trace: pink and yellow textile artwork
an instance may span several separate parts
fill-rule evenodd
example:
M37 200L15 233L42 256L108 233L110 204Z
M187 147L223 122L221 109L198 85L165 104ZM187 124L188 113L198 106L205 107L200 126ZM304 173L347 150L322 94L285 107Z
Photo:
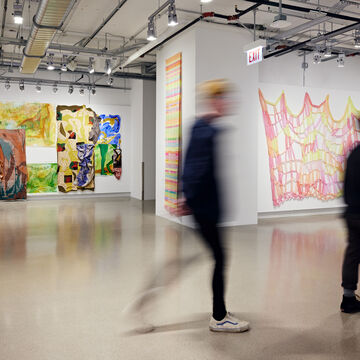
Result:
M179 53L166 60L166 136L165 143L166 149L165 172L165 209L171 212L176 211L179 192L179 181L181 154L181 123L182 115L181 111L182 89L181 83L182 81L182 54Z
M299 200L307 198L314 198L325 201L331 200L342 196L343 183L345 163L350 151L360 142L360 134L359 127L360 111L355 108L350 97L348 101L344 114L339 120L334 119L331 113L329 105L329 96L319 105L313 104L308 93L305 94L304 104L299 114L293 114L287 105L284 91L274 104L266 100L259 88L259 94L268 148L269 161L273 206L279 206L290 199Z

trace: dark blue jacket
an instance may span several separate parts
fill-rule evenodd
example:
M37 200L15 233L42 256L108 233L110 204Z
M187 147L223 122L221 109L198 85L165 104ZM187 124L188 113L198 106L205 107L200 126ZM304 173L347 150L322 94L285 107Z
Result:
M195 123L192 129L191 137L186 154L182 178L184 195L188 205L196 217L206 220L215 221L219 221L221 213L220 207L218 183L217 181L215 156L216 152L215 145L215 141L217 130L213 125L204 118L200 118Z
M345 214L360 214L360 145L357 145L350 154L347 160L345 175L344 184L344 197L345 203L347 207Z

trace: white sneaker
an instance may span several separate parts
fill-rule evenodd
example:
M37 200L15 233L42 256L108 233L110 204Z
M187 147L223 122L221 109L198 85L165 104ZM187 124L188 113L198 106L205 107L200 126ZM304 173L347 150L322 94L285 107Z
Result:
M209 328L211 331L218 332L231 332L235 333L248 331L250 328L250 324L246 321L242 321L233 316L232 314L228 312L224 319L220 321L215 320L213 317L211 318Z

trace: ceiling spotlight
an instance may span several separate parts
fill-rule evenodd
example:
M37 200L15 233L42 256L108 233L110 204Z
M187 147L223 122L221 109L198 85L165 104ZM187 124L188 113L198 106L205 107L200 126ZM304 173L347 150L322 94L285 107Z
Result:
M201 0L201 3L208 3L212 2L212 0Z
M94 65L94 58L92 57L90 57L89 60L88 72L91 74L93 74L95 72Z
M58 88L56 82L53 86L52 90L55 95L58 91Z
M174 26L178 25L178 23L176 11L175 5L174 1L169 5L168 10L168 26L174 27Z
M110 59L106 59L105 64L105 70L106 74L110 75L112 71L111 62L111 60Z
M321 55L319 51L320 50L316 50L313 55L313 62L314 64L318 64L321 63Z
M68 62L67 67L70 71L75 71L77 67L77 62L75 60L71 60L73 61Z
M22 79L19 83L19 87L20 91L24 91L25 87L24 82Z
M91 93L92 95L96 95L96 89L95 84L91 89Z
M73 85L70 85L68 91L69 94L71 95L73 93L74 89Z
M5 83L5 85L4 85L6 90L9 90L11 86L9 81L8 79Z
M61 67L61 71L66 72L68 70L67 67L67 55L63 55L62 63Z
M40 93L41 91L41 87L40 83L37 83L35 90L36 88L36 92Z
M13 5L13 11L14 23L17 24L23 24L23 18L22 13L23 15L23 6L20 2L19 0L16 0Z
M149 41L153 41L157 39L156 34L154 19L151 19L148 24L147 40Z
M332 56L332 51L331 47L327 47L325 51L324 56L326 58L328 58Z
M86 95L85 94L85 90L83 86L81 86L79 90L79 94L82 96Z
M112 87L114 80L113 78L109 76L108 81L107 79L107 83L110 87L111 85Z
M345 53L340 53L338 54L337 63L338 67L341 68L345 66Z
M55 69L54 63L53 60L54 54L50 53L48 56L47 67L47 69L51 71Z
M360 37L356 38L354 40L354 47L356 48L360 48Z
M285 28L291 25L291 21L290 23L287 19L287 16L282 13L282 0L279 0L279 13L276 17L275 15L274 21L270 24L270 27L280 29Z

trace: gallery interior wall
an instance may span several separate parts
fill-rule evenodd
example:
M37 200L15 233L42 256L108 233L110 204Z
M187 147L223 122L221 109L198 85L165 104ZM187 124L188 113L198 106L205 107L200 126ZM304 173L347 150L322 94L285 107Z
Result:
M345 68L338 68L335 60L313 65L311 54L306 59L309 66L305 73L305 87L303 87L303 70L301 66L304 58L292 53L278 58L274 57L259 64L259 82L258 86L264 93L266 99L274 102L280 96L281 92L285 92L287 102L293 113L299 113L303 104L305 93L308 92L314 104L319 105L329 94L330 110L335 119L339 119L344 114L346 105L350 96L356 108L360 110L360 83L354 80L354 74L357 74L360 66L360 57L346 57ZM344 205L342 198L327 201L323 201L312 198L287 201L280 206L274 206L272 202L269 168L269 161L263 119L260 105L258 104L258 209L259 215L270 213L315 210L340 212Z
M117 114L121 116L121 129L123 157L123 173L120 181L111 176L96 176L95 194L114 194L112 193L130 194L131 174L130 170L132 161L131 148L131 103L130 98L131 92L128 90L119 90L97 89L97 95L88 97L90 95L81 96L76 89L72 95L68 94L67 87L61 87L55 95L52 91L52 88L43 86L41 94L35 91L35 86L25 85L25 90L21 91L14 83L9 90L1 89L0 102L32 102L49 103L55 105L85 105L91 108L99 114ZM27 147L27 163L57 163L57 156L56 147L51 148L33 147ZM67 196L92 194L94 192L79 192L66 194L60 193L52 193L51 196ZM31 194L30 197L39 197L44 196L43 194Z
M212 25L201 23L183 33L169 42L158 52L157 59L157 139L156 214L175 221L179 221L168 214L164 208L164 199L165 133L165 60L181 51L182 55L182 147L184 156L188 141L191 127L197 114L202 113L201 105L196 98L196 86L199 82L219 78L226 78L235 84L234 104L233 115L227 119L221 124L225 129L221 143L227 145L219 148L221 163L221 174L223 179L224 197L229 210L224 222L230 225L253 224L257 222L257 112L255 104L256 98L252 95L257 89L258 67L249 69L244 65L242 47L252 40L250 35L229 27ZM245 103L247 106L238 106Z

